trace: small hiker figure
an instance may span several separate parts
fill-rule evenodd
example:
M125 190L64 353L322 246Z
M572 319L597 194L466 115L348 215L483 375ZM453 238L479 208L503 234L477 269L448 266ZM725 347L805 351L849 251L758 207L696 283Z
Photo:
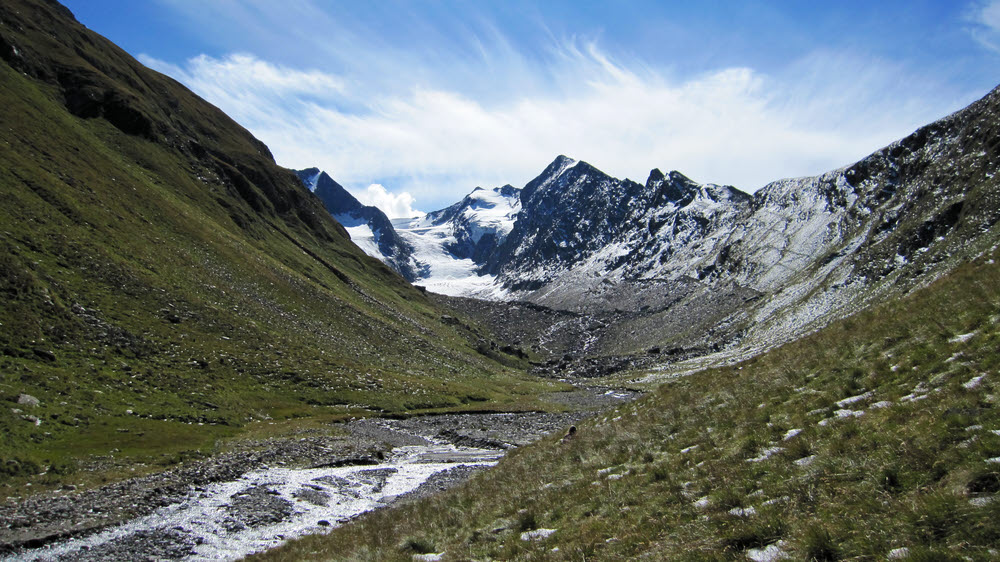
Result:
M564 443L574 438L577 431L577 429L575 425L569 428L567 432L560 441L560 443Z

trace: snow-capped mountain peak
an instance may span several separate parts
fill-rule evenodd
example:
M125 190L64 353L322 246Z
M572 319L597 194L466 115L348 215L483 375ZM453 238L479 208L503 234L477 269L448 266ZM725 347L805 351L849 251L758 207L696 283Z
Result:
M433 291L451 295L499 296L504 293L491 275L481 275L481 266L511 231L521 206L519 189L507 185L491 189L476 188L456 204L415 219L401 219L394 221L395 230L415 249L414 256L425 268L415 282Z
M490 189L476 188L456 204L418 219L395 222L399 234L414 250L415 259L423 265L415 282L448 294L525 299L539 304L585 312L587 307L611 306L615 311L641 312L642 307L658 306L687 321L723 321L730 336L770 342L843 313L861 298L870 298L932 271L942 271L962 255L962 240L990 229L1000 218L995 199L998 160L992 125L1000 114L1000 88L967 109L934 123L854 164L818 176L774 181L751 195L730 186L699 183L677 171L652 170L644 184L613 178L587 163L560 155L521 190L508 186ZM654 300L635 298L637 287L657 296Z
M457 295L500 296L505 291L494 283L494 276L481 275L481 266L511 231L521 207L520 190L510 185L488 189L477 187L456 204L420 217L389 220L378 208L363 205L325 173L314 168L297 172L304 185L312 190L325 204L328 210L347 230L354 242L368 254L385 262L411 281L439 293Z
M993 231L1000 218L996 196L999 159L995 132L1000 113L1000 87L985 98L853 164L818 176L774 181L751 195L730 186L700 183L677 171L651 170L644 184L612 177L586 162L560 155L520 190L508 185L491 189L477 188L453 205L420 218L395 221L396 231L410 248L418 270L413 280L433 291L453 295L521 300L582 314L600 311L639 322L615 336L615 350L625 341L634 350L658 348L664 343L662 326L672 326L674 340L703 351L733 345L769 346L845 314L869 301L928 280L1000 239L1000 234L969 244ZM320 194L324 178L308 169L302 179Z
M477 188L467 196L468 203L462 211L462 223L469 230L470 238L477 243L485 234L493 234L501 238L505 237L512 229L517 214L521 209L520 196L520 190L509 185L489 190Z
M559 155L553 162L549 164L541 174L526 185L522 191L522 201L532 197L536 191L548 189L552 185L557 182L570 170L576 167L581 162L563 155Z

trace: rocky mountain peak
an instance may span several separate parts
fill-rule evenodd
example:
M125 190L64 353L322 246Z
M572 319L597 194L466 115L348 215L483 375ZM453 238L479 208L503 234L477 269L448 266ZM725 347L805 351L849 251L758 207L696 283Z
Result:
M413 258L413 247L398 235L388 217L377 207L364 205L341 185L325 172L314 167L294 172L304 185L321 200L329 213L346 228L353 242L368 254L381 260L399 273L409 281L416 280L420 266Z
M507 184L497 189L499 189L500 194L505 197L519 196L521 190L509 184Z
M330 213L334 216L361 212L366 207L331 177L317 168L311 168L295 172L306 187L316 194L324 203Z
M325 176L329 181L333 181L332 179L318 168L312 167L314 168L309 168L296 172L296 174L307 188L311 191L315 193L320 177Z
M553 162L549 164L541 174L527 183L521 192L521 200L524 202L531 198L538 190L544 190L554 183L558 182L566 171L576 166L580 162L560 154Z
M653 168L650 172L649 176L646 182L647 187L648 186L658 182L662 182L665 178L664 174L657 168Z
M665 175L657 169L653 169L646 184L646 191L650 194L649 204L657 206L668 204L673 204L679 207L687 206L698 194L700 186L679 172L672 171Z
M767 295L760 317L747 320L760 339L771 341L840 313L854 298L871 290L873 280L891 279L878 287L902 286L929 271L943 271L962 251L960 246L1000 221L994 177L1000 163L997 122L1000 95L995 91L970 107L925 127L854 164L818 176L777 180L750 195L731 186L699 183L680 172L652 169L644 184L612 177L586 162L559 155L520 191L508 185L492 189L476 188L460 202L412 223L409 234L420 237L432 232L440 240L424 245L450 260L469 260L462 270L475 279L455 281L448 286L472 294L521 299L580 312L593 305L598 293L616 310L639 301L620 298L638 285L662 287L664 302L684 294L703 294L697 314L737 314L745 300ZM452 276L454 263L440 269Z

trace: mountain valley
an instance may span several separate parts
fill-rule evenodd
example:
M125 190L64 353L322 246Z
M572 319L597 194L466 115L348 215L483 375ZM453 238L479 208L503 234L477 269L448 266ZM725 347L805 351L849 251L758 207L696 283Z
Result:
M483 298L499 302L522 301L587 317L577 324L591 326L585 350L578 345L560 350L573 356L640 355L651 350L671 350L672 359L723 351L726 357L743 356L779 345L885 298L903 295L982 253L997 241L991 230L1000 217L991 170L996 166L995 130L1000 96L996 90L973 105L926 127L854 164L819 176L775 181L750 195L732 187L697 183L676 171L665 174L654 168L645 184L612 178L587 163L560 156L522 189L495 188L510 195L487 203L488 215L470 205L470 199L488 192L479 188L459 203L418 220L396 221L404 238L425 248L420 259L427 263L462 265L424 270L413 282L447 295ZM470 231L489 233L471 245ZM426 236L446 241L436 245L420 241ZM537 350L543 345L536 336L527 346ZM503 228L494 228L495 216L504 217ZM415 224L426 228L406 231Z
M265 560L708 559L992 559L1000 546L1000 416L997 411L1000 328L1000 89L854 163L814 177L776 180L751 193L653 169L644 183L611 177L589 163L560 155L525 186L477 187L455 205L419 217L395 218L361 202L319 167L292 171L277 165L267 146L213 105L90 30L55 0L11 0L0 5L0 296L0 557L6 560L167 558L240 557Z

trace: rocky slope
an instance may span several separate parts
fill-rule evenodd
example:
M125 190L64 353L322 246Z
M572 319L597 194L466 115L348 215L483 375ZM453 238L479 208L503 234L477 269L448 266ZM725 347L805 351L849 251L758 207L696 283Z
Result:
M421 266L413 256L413 246L401 238L396 232L387 216L376 207L364 205L327 174L315 168L296 171L296 174L306 187L318 197L330 213L348 232L352 241L369 255L381 260L409 281L414 281L420 273Z
M592 269L595 277L605 278L613 271L621 278L643 277L664 267L677 268L675 256L696 243L702 250L705 239L713 236L720 226L731 222L749 202L750 196L729 187L697 184L676 171L665 175L658 170L652 171L645 185L610 177L587 163L560 156L539 176L527 184L522 192L522 209L511 233L486 264L486 270L497 275L505 286L520 292L534 290L550 284L567 273L585 268Z
M996 90L969 107L928 126L850 166L818 176L776 181L749 195L731 187L695 183L679 173L653 171L645 185L609 177L590 165L560 156L522 191L522 207L510 234L483 266L512 297L578 312L617 310L637 313L662 310L666 317L687 316L690 328L725 332L714 344L745 347L778 344L884 297L924 284L989 247L996 236L993 227L1000 215L996 192L998 110L1000 95ZM647 315L628 330L637 335L618 334L613 341L633 350L684 339L684 333ZM651 299L649 289L655 286L667 288Z

